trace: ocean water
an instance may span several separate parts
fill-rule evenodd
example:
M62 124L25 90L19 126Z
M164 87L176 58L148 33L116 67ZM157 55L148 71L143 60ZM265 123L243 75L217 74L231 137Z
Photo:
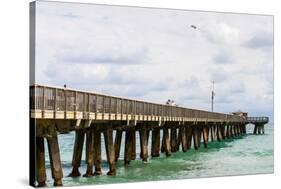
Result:
M139 140L137 137L137 159L131 162L129 166L124 166L123 162L124 148L124 132L123 134L121 151L120 152L120 159L117 163L117 172L116 176L107 176L108 166L106 160L106 156L102 137L102 170L104 175L87 178L82 177L74 178L66 177L72 170L71 162L72 158L73 146L75 135L74 131L68 134L59 135L60 152L64 175L63 182L64 186L85 185L134 182L163 180L184 179L208 177L225 176L253 174L258 174L273 173L274 169L274 161L273 156L274 152L273 143L273 124L267 124L265 127L265 135L253 135L253 125L247 125L247 135L241 136L234 139L230 139L219 142L210 142L206 150L202 143L200 149L196 151L193 147L185 153L180 150L168 158L163 154L157 158L150 158L147 164L144 164L139 157L140 148L139 145ZM47 185L52 187L53 183L50 171L49 158L47 149L46 147ZM80 171L82 175L86 172L85 154L85 144ZM149 155L151 143L149 140Z

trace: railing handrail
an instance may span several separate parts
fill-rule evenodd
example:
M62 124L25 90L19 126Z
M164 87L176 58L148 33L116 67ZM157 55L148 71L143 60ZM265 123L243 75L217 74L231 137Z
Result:
M57 98L60 95L57 95L57 91L61 91L65 96L65 92L73 95L62 100L65 102L65 106L66 112L69 105L67 102L68 98L74 98L75 104L77 103L76 100L78 94L83 96L82 102L83 104L86 96L91 97L89 96L94 95L96 99L95 98L96 107L98 104L98 96L102 97L103 101L102 106L104 112L105 108L109 109L110 113L112 106L111 101L113 97L116 104L113 103L116 112L119 111L117 106L118 100L121 100L121 111L124 105L131 115L132 113L137 114L136 110L137 111L141 111L145 112L145 108L147 108L149 112L153 113L147 115L159 115L167 114L167 116L179 117L186 116L185 110L190 111L189 113L195 114L197 115L193 117L198 117L209 118L209 114L214 116L210 116L210 120L213 117L218 117L223 120L233 120L233 121L237 120L244 121L244 118L241 116L223 113L215 112L211 112L204 110L188 108L180 106L172 106L170 105L151 102L140 100L121 97L95 92L91 92L87 91L68 88L57 87L39 84L35 84L29 87L34 88L38 88L43 90L43 98L42 99L44 103L44 108L46 104L45 99L45 95L44 91L47 89L55 90L55 96L51 96L51 100L55 99L55 104L60 102ZM82 109L86 109L85 105L84 103ZM77 108L76 105L73 111L76 111ZM109 99L109 101L105 102L104 103L105 99ZM122 104L123 101L126 101L126 104ZM168 107L162 109L161 106ZM138 105L144 106L139 108ZM143 104L137 104L141 102ZM145 115L147 114L142 114Z

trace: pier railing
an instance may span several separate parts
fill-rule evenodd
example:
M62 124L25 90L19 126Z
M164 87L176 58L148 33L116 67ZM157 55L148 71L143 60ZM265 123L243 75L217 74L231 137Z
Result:
M241 116L193 109L177 106L173 106L164 104L160 104L120 97L113 96L97 93L82 91L72 89L60 88L42 85L33 85L30 89L30 97L31 117L41 119L80 119L103 120L132 120L155 121L198 121L221 122L245 122L245 118Z

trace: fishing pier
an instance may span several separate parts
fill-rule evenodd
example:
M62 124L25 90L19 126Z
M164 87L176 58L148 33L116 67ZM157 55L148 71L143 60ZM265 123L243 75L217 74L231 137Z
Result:
M45 187L47 178L46 173L44 141L47 140L51 170L51 174L54 181L54 186L63 186L62 179L63 175L58 138L58 134L66 134L72 131L76 133L73 147L72 170L68 176L75 177L81 176L79 169L83 150L84 140L86 140L85 144L87 169L83 176L88 177L103 174L101 168L101 151L103 147L101 144L101 135L103 135L107 160L109 168L107 174L113 176L116 174L116 161L120 161L119 158L120 153L124 153L124 166L128 165L131 161L136 159L136 143L140 144L140 157L143 162L147 162L149 157L156 158L163 152L167 157L180 150L185 152L192 147L197 150L202 146L207 149L209 142L216 141L220 141L232 138L246 134L246 126L249 124L255 124L253 134L264 134L264 126L268 121L268 117L250 117L234 113L230 114L213 112L163 104L160 104L113 96L98 93L41 85L34 85L30 87L30 164L31 168L30 173L30 185L41 187ZM124 152L120 152L122 137L125 137L125 145ZM151 152L148 152L148 145L151 145ZM140 140L135 140L138 133ZM151 137L151 144L148 144L149 137Z

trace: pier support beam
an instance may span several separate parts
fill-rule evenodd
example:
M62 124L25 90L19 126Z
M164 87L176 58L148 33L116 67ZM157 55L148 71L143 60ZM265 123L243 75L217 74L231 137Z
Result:
M225 125L221 125L221 131L222 139L225 140L226 138L225 128L226 126Z
M227 139L230 139L231 138L230 134L231 136L230 131L231 127L228 123L226 130L226 135Z
M182 142L180 142L182 146L182 151L185 152L187 151L187 140L185 128L186 129L185 127L180 127L179 130L179 140Z
M210 124L210 128L211 140L212 142L216 140L215 136L216 138L215 130L215 126L213 123L211 126Z
M231 124L230 129L230 137L233 138L234 138L234 130L233 132L234 128L234 126L235 125Z
M242 135L241 134L241 125L239 125L237 126L238 132L238 136Z
M187 148L185 149L189 150L191 147L192 142L192 138L193 130L191 126L187 126L185 129L186 137L186 146Z
M173 125L170 130L170 138L171 152L176 152L177 150L177 127L176 129L175 125Z
M217 141L218 139L218 128L217 124L214 124L213 127L213 133L214 141Z
M163 134L162 145L164 150L167 157L171 155L171 148L169 138L169 129L166 127L164 127L163 130Z
M54 180L54 186L61 186L63 185L62 182L63 175L61 163L59 146L57 136L52 136L54 137L49 137L47 138L49 154L50 158L51 171L52 177Z
M86 158L87 168L86 173L82 176L86 177L90 177L95 175L93 173L94 157L94 146L93 129L91 128L87 128L86 135Z
M122 139L122 135L123 131L121 130L116 130L114 145L115 151L115 161L118 161L120 154L121 143Z
M131 129L130 133L131 131L131 147L132 145L131 150L131 160L135 160L136 158L136 133L135 129ZM148 135L149 137L149 133L148 131Z
M72 177L77 177L81 175L79 171L79 166L80 168L82 154L84 141L84 137L85 135L84 130L79 129L81 130L75 130L75 138L73 154L72 163L73 168L71 173L67 176Z
M244 124L241 125L242 134L246 134L246 125Z
M152 137L151 152L151 156L154 157L159 157L160 155L160 129L158 128L154 128L152 131Z
M126 130L125 133L125 143L124 158L124 164L126 165L130 164L130 162L132 158L131 155L132 157L132 134L130 133L133 133L129 130Z
M200 146L199 147L200 139L202 137L198 136L201 135L200 130L198 126L199 125L194 125L193 128L193 139L194 149L197 150L198 150Z
M45 187L46 185L46 176L45 159L45 153L44 142L44 138L42 137L36 137L36 179L38 184L37 187Z
M109 126L103 131L104 135L105 145L106 149L107 161L109 165L109 170L107 174L108 175L116 175L115 157L115 155L113 140L113 131L111 126Z
M220 141L222 140L221 127L221 125L217 125L216 128L217 126L217 140Z
M142 127L139 131L140 136L141 152L141 157L143 161L143 162L147 162L148 156L148 147L147 149L148 145L147 134L147 130L143 128Z
M95 146L94 151L94 160L95 170L94 175L100 175L102 174L101 167L101 134L99 130L95 129L94 130L94 148Z
M206 125L204 125L203 128L203 133L204 147L207 148L208 147L209 133L209 127Z

